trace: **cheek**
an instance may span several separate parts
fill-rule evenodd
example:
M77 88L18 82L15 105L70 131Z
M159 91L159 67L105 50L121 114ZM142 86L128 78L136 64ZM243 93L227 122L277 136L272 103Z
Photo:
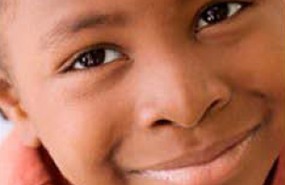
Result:
M127 110L125 105L118 101L120 92L114 91L99 94L93 83L93 89L91 84L81 83L75 87L67 83L53 83L53 86L33 85L39 87L34 89L35 95L32 100L27 103L32 122L35 123L38 134L43 144L47 149L61 170L69 177L85 177L89 174L98 175L103 173L94 174L94 171L106 168L102 163L110 153L116 143L118 136L122 133L120 129L126 121ZM74 93L76 90L81 89L81 93ZM79 175L78 170L86 172ZM114 102L111 107L109 102ZM117 97L112 95L117 93Z
M271 100L277 103L278 102L284 100L284 92L285 86L284 82L285 72L285 62L284 53L278 45L277 40L272 40L260 37L260 39L257 34L257 39L253 38L242 44L231 52L228 53L232 55L232 57L229 56L230 65L227 66L228 70L228 74L227 74L229 78L235 86L243 88L245 90L262 94L266 96Z
M262 2L265 3L258 7L254 16L254 22L239 33L232 33L238 35L236 41L231 43L209 46L209 54L205 60L210 62L210 64L217 74L225 79L236 89L241 89L245 91L257 92L265 95L276 104L279 104L285 101L285 41L285 29L281 29L284 25L284 13L280 14L280 12L284 12L284 4L277 0L272 4L270 0Z
M279 29L279 26L269 24L267 25L263 24L264 28L250 34L231 47L226 48L224 54L221 54L220 61L216 61L219 65L215 69L232 87L238 93L244 93L249 95L257 94L262 95L265 99L268 107L272 112L272 123L270 127L268 127L268 138L271 138L272 143L276 143L276 147L284 144L285 128L285 115L284 117L285 104L285 42L283 42L285 34L284 30ZM268 141L268 146L272 145Z
M285 101L285 85L284 81L285 77L285 42L283 42L285 34L285 30L280 29L280 22L264 21L266 23L256 25L254 29L250 31L236 42L225 46L210 48L210 55L207 56L207 61L211 61L210 65L218 75L225 79L234 89L239 89L243 91L257 93L264 95L269 99L276 104L279 104ZM264 17L263 21L268 17ZM212 61L213 58L217 60Z

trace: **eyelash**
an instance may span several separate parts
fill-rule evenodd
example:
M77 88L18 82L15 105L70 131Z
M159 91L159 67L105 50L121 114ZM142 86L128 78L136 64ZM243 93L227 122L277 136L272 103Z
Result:
M196 17L196 22L194 26L195 33L197 33L208 27L215 26L213 25L219 24L236 16L247 8L251 5L252 5L252 2L248 1L225 1L227 0L219 2L214 2L209 5L207 5L200 11Z
M220 2L214 2L205 6L198 14L196 17L195 30L194 28L196 34L207 28L223 22L235 16L243 11L243 10L253 3L251 2L245 2L245 0L241 1L229 1L225 0ZM65 70L65 72L82 70L94 67L98 67L123 59L127 59L126 55L121 52L121 51L117 49L119 47L109 44L104 46L103 47L101 43L100 46L86 50L78 55L72 60L72 64ZM99 60L105 60L108 59L106 63Z
M94 67L94 68L99 67L102 65L104 65L120 60L127 60L127 56L123 54L117 46L113 44L100 44L92 48L86 50L80 53L70 61L73 62L63 71L65 72L74 71L78 71Z

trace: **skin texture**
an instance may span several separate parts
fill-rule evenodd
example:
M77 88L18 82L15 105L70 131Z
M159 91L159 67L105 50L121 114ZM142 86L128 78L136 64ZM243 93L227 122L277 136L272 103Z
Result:
M58 170L53 163L51 159L44 150L43 148L33 149L34 148L24 146L21 140L20 131L19 129L14 129L13 131L1 144L0 151L1 149L0 158L0 185L19 185L23 184L36 185L70 185L64 179Z
M285 72L284 13L284 0L253 0L252 5L227 21L203 29L196 33L192 28L196 21L195 16L201 7L209 3L205 0L182 1L174 0L123 0L116 2L109 0L47 0L43 1L29 0L21 0L12 8L9 21L4 21L5 29L3 35L6 41L7 61L9 76L2 74L1 107L5 113L20 129L26 144L35 147L44 147L59 169L73 185L92 185L96 184L113 185L164 185L169 183L134 175L127 171L148 168L156 164L169 161L187 153L192 158L205 157L207 149L214 145L228 140L257 126L262 123L240 160L239 165L213 183L217 185L262 185L274 162L277 158L284 143L285 128L284 121L285 86L284 81ZM102 43L118 50L124 54L120 59L102 66L78 71L63 71L62 68L70 64L76 55L86 49ZM97 13L105 15L98 19L95 27L89 19L83 23L72 26L80 17L89 17ZM202 178L212 178L210 174L201 174ZM102 19L109 18L106 24Z

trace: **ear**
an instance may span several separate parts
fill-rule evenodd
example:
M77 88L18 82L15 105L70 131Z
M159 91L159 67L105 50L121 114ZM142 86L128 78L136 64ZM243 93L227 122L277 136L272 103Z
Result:
M41 144L36 132L35 126L30 122L28 115L23 107L20 102L15 89L7 79L2 76L0 71L0 102L1 112L3 113L4 117L13 123L18 131L20 132L21 138L20 138L24 145L30 147L36 148L41 146Z

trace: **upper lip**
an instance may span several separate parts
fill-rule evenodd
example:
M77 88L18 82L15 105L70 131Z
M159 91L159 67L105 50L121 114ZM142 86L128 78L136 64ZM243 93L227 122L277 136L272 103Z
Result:
M179 169L186 167L195 166L199 166L210 163L241 143L258 130L261 125L262 124L260 124L244 132L240 133L229 139L224 140L210 145L204 149L198 151L193 154L193 152L184 154L183 155L171 160L153 165L151 166L129 171L129 172L134 173L140 173L146 171L163 171Z

